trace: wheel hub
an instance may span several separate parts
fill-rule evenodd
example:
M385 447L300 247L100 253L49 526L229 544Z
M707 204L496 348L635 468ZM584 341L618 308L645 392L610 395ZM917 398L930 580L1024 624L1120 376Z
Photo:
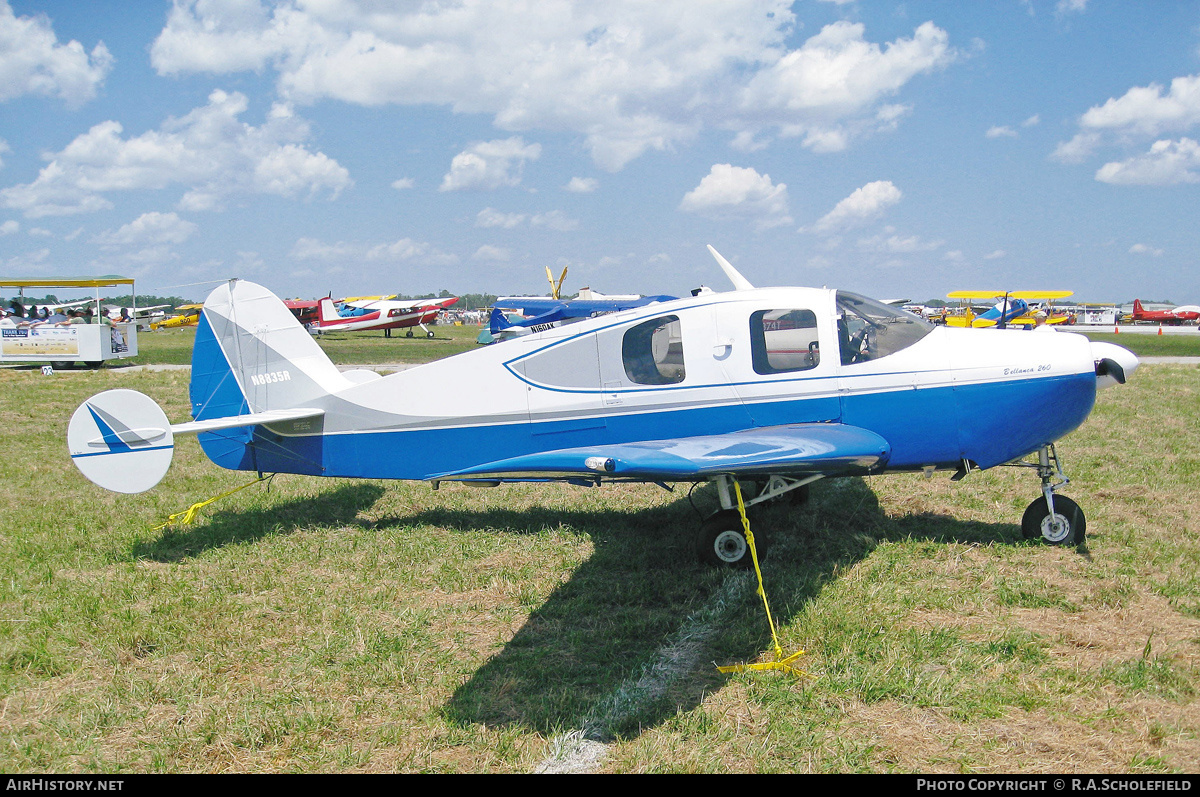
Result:
M1041 523L1041 529L1043 537L1048 541L1054 543L1059 542L1066 538L1070 532L1070 523L1064 516L1055 513L1046 516Z
M724 531L717 536L714 542L714 549L717 556L724 562L735 563L743 558L747 549L747 544L745 538L735 531Z

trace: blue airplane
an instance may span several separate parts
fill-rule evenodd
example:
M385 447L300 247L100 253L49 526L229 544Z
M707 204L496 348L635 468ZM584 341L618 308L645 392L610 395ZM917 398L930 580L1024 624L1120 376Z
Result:
M489 320L490 333L493 341L503 341L535 332L543 331L562 324L661 302L674 301L678 297L662 295L650 296L631 295L609 296L584 288L576 299L562 299L555 297L500 297L494 304ZM510 311L514 311L526 317L518 321L510 320Z
M1021 519L1024 536L1063 546L1082 542L1087 520L1076 503L1056 491L1066 482L1053 443L1085 421L1101 388L1124 383L1138 366L1138 358L1122 347L1045 327L1025 334L936 326L893 306L847 291L807 288L755 288L719 254L711 250L735 286L586 319L384 376L365 371L340 372L280 300L260 285L233 279L208 295L196 333L190 389L193 420L173 425L152 399L130 390L105 391L83 402L70 421L67 448L83 474L106 489L130 493L150 489L167 473L175 435L197 433L204 453L219 466L236 470L331 476L496 484L513 481L550 480L589 486L613 481L714 483L722 508L701 525L696 543L702 560L740 568L751 562L736 500L735 479L763 484L749 507L826 478L893 472L954 471L955 480L974 470L1015 463L1036 469L1042 488Z

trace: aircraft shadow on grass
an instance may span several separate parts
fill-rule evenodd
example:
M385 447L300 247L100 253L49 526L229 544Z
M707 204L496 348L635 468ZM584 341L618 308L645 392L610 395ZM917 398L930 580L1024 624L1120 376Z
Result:
M694 516L685 499L663 508L634 513L488 510L479 512L433 509L393 522L434 524L453 529L497 528L528 534L561 524L590 535L595 552L529 616L523 627L452 696L443 710L452 722L526 727L548 735L576 730L598 740L628 737L693 708L727 679L712 663L750 662L773 645L750 571L722 570L698 563L693 547ZM775 621L784 625L830 582L885 540L919 539L947 543L1023 543L1019 525L969 522L942 515L920 514L891 519L880 508L875 495L863 479L851 478L815 486L811 503L801 507L778 501L751 514L752 530L766 545L763 568ZM678 657L650 678L641 678L649 666L664 659L663 649L696 650L702 651L685 656L687 664L680 669ZM693 615L705 615L710 627L685 631ZM744 580L729 601L728 579ZM724 599L729 608L712 611Z
M174 528L169 527L153 539L136 543L130 553L135 557L161 562L176 562L196 556L207 550L260 539L272 535L291 533L297 529L317 525L339 526L354 523L359 513L369 508L384 495L385 487L372 483L349 483L312 497L294 500L258 509L215 512L208 521L192 527Z

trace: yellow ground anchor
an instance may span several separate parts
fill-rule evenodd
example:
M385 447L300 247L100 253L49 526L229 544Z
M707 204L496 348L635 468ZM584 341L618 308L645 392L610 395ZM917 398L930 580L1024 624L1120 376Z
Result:
M153 531L159 531L176 523L177 517L182 519L178 521L178 525L186 525L192 523L200 509L234 493L258 483L271 479L275 474L261 475L258 479L226 491L209 499L195 503L186 510L170 515L164 523L151 529Z
M716 667L721 673L752 671L780 670L796 675L811 678L816 677L792 665L806 652L801 650L790 656L784 657L783 651L779 643L775 624L771 614L757 555L753 533L751 532L739 484L737 479L732 479L743 529L750 551L758 583L757 594L762 598L772 636L776 657L774 661Z

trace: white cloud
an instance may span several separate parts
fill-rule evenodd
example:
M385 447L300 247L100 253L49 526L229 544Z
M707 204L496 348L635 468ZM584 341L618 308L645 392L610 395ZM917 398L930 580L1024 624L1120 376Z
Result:
M1006 126L993 126L987 130L985 134L987 138L1014 137L1018 137L1018 133L1013 128Z
M527 219L527 214L513 213L503 213L488 206L477 214L475 226L485 228L497 228L512 229L523 223Z
M1163 255L1164 249L1152 247L1142 243L1138 243L1130 247L1129 252L1131 254L1148 255L1157 257Z
M1093 153L1100 143L1100 135L1096 133L1078 133L1070 141L1059 143L1050 157L1055 160L1065 163L1080 163Z
M485 190L516 186L521 182L524 163L528 160L538 160L542 149L539 144L526 145L521 137L510 138L477 143L453 158L450 170L444 177L439 191L448 191L474 189Z
M113 64L113 58L103 43L97 43L89 55L77 40L60 45L46 16L16 17L7 0L0 0L0 102L29 94L62 98L69 106L78 106L94 97Z
M1160 84L1131 88L1121 98L1111 98L1101 106L1092 107L1081 117L1080 126L1089 130L1121 130L1141 133L1154 136L1168 130L1184 130L1200 122L1200 75L1173 78L1169 91L1165 92Z
M532 227L542 227L556 231L564 232L574 230L578 228L579 224L578 220L569 218L561 211L554 210L532 216L530 222Z
M398 190L405 190L413 188L415 185L415 180L412 178L400 178L391 183L391 188Z
M415 262L426 265L449 265L457 263L458 259L455 255L443 252L426 242L419 242L409 238L403 238L391 243L373 245L362 243L340 241L333 244L327 244L317 239L304 237L297 240L290 253L291 257L300 260L316 260L332 263L345 262L350 264L366 262L392 263L405 262Z
M534 14L525 0L466 0L454 3L385 3L284 0L263 4L249 0L177 0L151 50L151 63L162 74L209 73L274 70L280 95L301 104L327 98L358 104L434 104L459 112L489 114L498 128L515 132L543 130L581 134L597 165L614 172L650 149L665 149L694 137L704 126L728 129L776 127L826 150L879 127L872 117L878 101L901 90L913 77L948 64L956 57L945 32L927 21L906 38L880 44L866 40L864 26L845 22L832 23L793 51L784 44L797 27L790 0L732 0L708 4L697 14L694 0L609 0L604 3L540 0Z
M860 239L858 243L860 250L899 254L904 254L934 251L945 245L945 240L923 240L918 236L901 236L894 234L894 230L888 229L885 235L879 235L868 238Z
M570 231L578 228L579 224L578 220L569 218L561 211L555 210L533 215L518 213L504 213L489 207L477 213L475 227L490 228L512 229L521 226L528 221L531 227L541 227L558 231Z
M186 211L219 208L227 197L243 194L273 194L290 197L327 191L334 197L352 183L346 170L323 153L306 150L301 142L308 137L308 125L283 105L274 106L262 126L256 128L238 120L247 107L246 96L217 90L211 93L207 104L178 119L169 117L160 128L132 138L122 138L123 128L117 121L100 122L54 155L33 182L0 190L0 205L22 211L29 217L89 212L113 207L104 193L131 190L160 190L176 184L188 187L178 206Z
M911 39L898 39L883 46L864 40L864 25L842 21L824 27L819 33L753 76L739 98L741 118L779 124L783 135L804 137L804 145L818 151L835 151L846 148L849 139L870 130L873 125L893 128L903 106L887 106L871 121L873 106L895 93L916 76L945 66L955 60L956 52L948 45L948 34L929 21L919 26Z
M587 178L573 177L565 187L566 191L574 193L592 193L598 188L598 181L593 178Z
M769 175L759 173L752 168L735 167L730 164L714 164L698 186L683 197L679 210L708 216L752 219L760 230L793 222L789 213L787 187L784 183L774 185Z
M148 212L115 231L105 231L95 237L94 242L104 248L114 248L160 244L175 244L182 243L192 236L199 228L195 223L181 219L174 213Z
M0 156L12 150L4 139L0 138ZM0 168L4 167L3 166L3 160L4 159L0 158Z
M17 233L20 228L19 222L12 220L7 220L0 225L0 236L5 236Z
M983 256L984 260L995 260L1000 259L1006 256L1006 251L997 249L990 253Z
M472 259L477 261L500 262L507 262L510 258L510 252L506 249L489 245L483 245L473 254Z
M1022 127L1030 127L1037 126L1041 122L1039 114L1035 114L1025 119L1022 123Z
M1086 11L1088 0L1059 0L1056 4L1056 14L1063 15L1067 13L1081 13Z
M881 215L887 208L899 202L903 194L891 181L874 181L859 188L840 202L813 226L816 231L822 233L858 226L869 222Z
M1156 141L1147 153L1119 162L1108 162L1096 172L1095 179L1102 182L1124 185L1165 185L1200 182L1200 147L1195 140L1183 138L1178 141L1164 140Z

